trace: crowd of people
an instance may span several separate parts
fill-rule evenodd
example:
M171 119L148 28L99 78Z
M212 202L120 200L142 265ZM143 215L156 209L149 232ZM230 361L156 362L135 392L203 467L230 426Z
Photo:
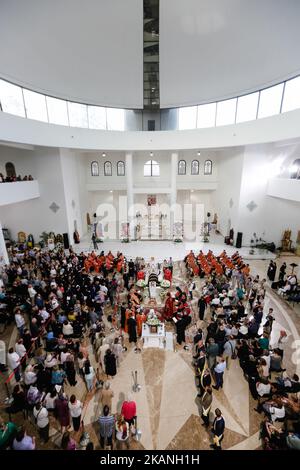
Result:
M10 417L19 412L24 412L24 418L33 420L38 429L42 444L49 440L49 418L51 414L59 424L62 435L62 448L73 449L76 444L70 433L70 424L75 432L81 430L85 404L76 396L76 385L79 380L85 380L87 395L99 389L102 414L99 420L100 430L100 444L112 445L110 436L115 435L116 442L127 444L134 428L135 406L133 400L125 400L119 417L111 415L113 392L109 384L121 365L123 354L127 349L124 344L124 333L129 332L129 342L137 343L137 338L141 333L141 327L136 317L146 318L140 309L141 297L135 286L135 277L124 264L120 273L117 266L123 254L117 253L109 267L106 260L99 266L87 266L91 259L99 258L95 255L77 255L70 249L68 255L63 250L52 252L32 249L19 256L14 252L9 266L1 269L0 302L7 322L14 321L18 334L15 346L8 350L7 365L1 364L2 373L8 371L8 381L16 382L12 392L12 403L6 410ZM35 448L35 444L31 438L31 445L23 428L20 437L26 448ZM106 420L114 424L114 432L109 435ZM11 448L18 448L19 437L15 436ZM119 299L122 291L125 301ZM67 395L66 388L72 392ZM3 429L8 429L6 424Z
M12 393L12 401L7 408L9 419L0 422L0 444L1 448L33 449L37 446L34 438L26 434L26 426L16 427L11 417L20 412L34 423L39 432L40 442L47 443L51 418L59 425L62 437L61 444L62 449L72 450L78 447L77 434L83 430L84 415L89 397L98 389L102 412L99 418L99 439L101 447L129 446L135 429L137 412L135 403L130 395L125 400L120 414L112 414L113 391L111 384L120 367L128 346L127 337L137 353L143 324L152 310L143 306L143 296L136 283L144 278L149 269L155 277L159 271L171 284L173 277L173 258L159 266L148 266L142 258L127 261L122 253L76 254L72 249L53 251L30 249L20 256L16 253L12 254L11 263L0 271L0 305L8 323L13 321L19 333L15 345L8 350L7 365L1 364L1 368L15 384ZM270 341L276 315L271 309L264 315L266 280L251 276L249 269L237 252L230 258L224 250L219 257L209 251L207 255L190 252L185 259L187 281L185 289L175 286L167 293L164 307L155 311L160 320L174 322L177 343L189 351L184 334L192 323L193 315L192 303L198 307L199 321L203 322L193 340L193 362L198 386L197 399L204 427L211 432L213 449L221 449L226 424L220 409L216 409L213 423L210 415L214 393L223 388L223 377L230 368L232 360L238 360L251 394L257 402L256 412L266 414L262 424L262 440L264 448L299 448L299 400L295 394L300 391L299 377L295 374L290 377L285 373L284 354L288 339L286 331L281 331L279 337ZM78 397L75 388L80 379L86 384L86 398ZM276 422L283 423L279 429Z
M239 254L235 253L231 258L232 266L225 262L228 256L224 252L217 259L218 265L223 267L222 273L213 267L205 278L199 290L200 296L198 302L199 321L205 319L207 323L205 330L200 328L194 338L194 364L196 376L198 380L198 399L202 412L203 425L209 428L209 415L212 404L213 390L217 391L223 387L223 378L229 369L232 360L237 360L249 385L251 396L258 402L254 412L264 413L261 429L262 446L266 449L300 449L300 401L297 394L300 390L300 382L297 374L288 375L284 366L284 353L287 346L288 337L285 330L281 330L277 337L271 339L273 325L276 320L276 315L271 307L265 315L264 307L266 288L266 279L250 276L248 270L244 270ZM184 260L193 280L196 256L192 252ZM224 435L224 421L222 425L212 446L219 449ZM207 265L212 257L208 253ZM275 423L283 423L279 428ZM201 277L201 267L198 273ZM211 431L215 433L214 427Z
M20 176L22 175L14 176L7 176L5 177L1 172L0 174L0 183L16 182L25 181L32 181L35 179L31 176L33 175L26 175L23 177Z

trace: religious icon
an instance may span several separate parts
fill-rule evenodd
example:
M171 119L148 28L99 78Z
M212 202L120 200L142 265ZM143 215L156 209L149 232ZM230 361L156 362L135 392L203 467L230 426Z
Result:
M156 205L156 195L148 195L147 200L148 206L155 205Z

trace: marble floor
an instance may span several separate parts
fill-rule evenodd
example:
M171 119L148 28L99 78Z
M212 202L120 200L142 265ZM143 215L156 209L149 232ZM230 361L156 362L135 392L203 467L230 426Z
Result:
M235 246L225 245L223 236L212 233L209 242L205 243L201 241L193 242L184 241L180 243L176 243L164 240L158 241L146 240L140 241L133 241L129 243L125 243L115 240L105 241L102 243L98 243L98 252L103 250L107 253L110 249L113 253L122 252L128 258L142 257L148 262L153 256L156 262L160 262L172 255L173 260L176 261L182 260L192 249L197 254L201 249L205 254L211 249L217 256L225 249L230 257L237 250ZM253 254L249 254L249 247L243 247L238 250L245 260L266 259L266 260L275 259L276 255L266 250L255 249ZM93 247L89 238L85 237L79 244L73 246L74 250L78 253L82 251L91 251Z
M112 412L119 412L121 404L128 392L132 391L133 383L132 372L137 371L141 389L133 395L137 404L138 426L142 437L138 443L132 442L133 448L143 448L149 450L208 449L211 442L211 435L202 427L193 370L191 349L187 351L178 346L174 352L151 348L135 353L128 343L128 351L115 378L110 382L114 395ZM223 449L242 450L254 450L260 448L259 429L262 417L253 410L256 404L252 397L237 361L232 361L229 370L224 373L224 388L214 392L212 411L217 407L221 409L226 423L226 431L223 443ZM271 344L275 343L279 336L280 330L285 329L288 334L288 342L285 355L285 364L288 373L300 372L300 365L295 362L295 345L299 339L300 323L294 310L268 288L264 309L265 315L269 307L273 307L276 320L273 326ZM98 391L90 400L86 410L85 420L86 426L92 426L101 412ZM253 272L264 275L268 262L254 261ZM181 272L178 265L175 270L174 282L184 288ZM206 321L197 324L205 329ZM195 297L193 304L198 301Z
M112 412L118 413L127 394L133 390L133 372L137 371L138 382L141 386L140 391L133 393L137 406L138 421L137 426L141 433L141 437L137 442L133 436L130 443L130 449L165 450L208 450L211 442L211 436L201 425L201 421L193 368L191 348L187 351L177 346L175 351L167 351L153 348L145 349L140 353L136 353L126 340L127 349L117 374L111 381L111 387L114 393ZM242 450L260 449L259 427L263 417L254 411L256 403L249 393L248 386L237 361L233 360L228 371L224 375L224 387L218 391L214 390L212 411L217 407L221 409L226 423L226 429L223 445L223 449ZM268 286L265 302L264 315L272 306L275 317L271 339L271 345L277 341L280 330L285 329L289 335L285 356L285 365L288 373L300 373L299 348L300 317L298 312ZM100 392L87 393L84 382L79 378L76 387L66 386L66 391L69 395L74 392L84 403L84 425L98 450L99 445L97 419L101 413ZM61 436L56 421L51 417L50 435L52 440L45 446L39 444L39 448L59 448ZM184 267L182 263L175 263L173 286L186 287ZM253 274L259 274L261 278L265 277L268 260L251 260L250 265ZM195 309L197 301L197 292L202 281L198 280L192 305ZM192 333L196 326L196 320L187 336L189 342L192 338ZM94 368L98 366L91 348L90 355ZM197 321L197 326L201 326L205 331L207 318L202 322ZM298 258L287 257L288 264L294 261L300 265ZM15 340L14 331L8 343L13 344ZM283 257L276 263L280 266L285 259ZM80 436L73 433L74 438L78 441ZM111 332L112 337L119 332ZM32 425L31 432L36 433Z

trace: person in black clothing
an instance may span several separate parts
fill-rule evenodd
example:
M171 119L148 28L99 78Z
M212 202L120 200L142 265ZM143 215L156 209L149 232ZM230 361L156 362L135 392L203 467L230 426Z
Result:
M129 274L128 272L124 272L123 277L124 283L124 287L125 285L126 290L129 290Z
M132 316L128 319L127 323L128 327L129 340L130 344L132 342L136 343L137 341L137 329L136 331L137 323L134 314L132 314Z
M21 384L16 384L14 388L12 395L13 399L14 399L12 405L8 408L6 410L7 413L12 414L25 410L26 406L26 396L23 388Z
M237 313L238 319L240 319L244 317L245 315L245 307L242 302L241 299L238 303L236 309L237 307Z
M273 282L274 282L276 274L277 267L275 262L272 260L271 260L268 268L267 275L270 281Z
M198 305L199 317L200 320L203 320L204 318L206 307L206 303L202 296L200 297L198 301Z
M111 376L111 377L115 376L117 372L116 363L116 357L114 353L109 349L108 349L106 353L104 358L105 370L107 376Z
M134 278L135 276L135 267L134 263L132 259L131 258L128 264L129 272L129 276L130 278Z
M75 386L77 384L76 377L76 373L73 360L67 360L65 363L65 368L67 379L69 383L71 386Z
M193 340L195 346L200 340L203 340L203 332L201 328L200 327L197 331L197 332Z
M95 233L94 231L92 237L92 241L94 249L94 250L98 250L97 238Z
M125 329L126 323L126 306L125 302L123 302L120 309L120 320L121 328L124 332Z
M280 268L279 279L279 281L283 281L286 273L286 263L284 262Z
M214 443L209 446L215 450L221 450L221 443L223 439L224 435L225 427L225 421L219 408L218 410L218 407L215 411L215 418L213 424L212 431L211 429L213 436L213 442Z

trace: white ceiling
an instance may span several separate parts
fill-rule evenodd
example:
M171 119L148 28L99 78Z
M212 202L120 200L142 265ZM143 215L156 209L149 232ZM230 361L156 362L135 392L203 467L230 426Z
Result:
M143 108L143 0L0 0L0 77L46 94L85 103L128 108ZM162 108L197 104L231 97L273 84L300 73L300 0L160 0L160 91Z
M143 108L143 0L0 0L0 77L47 94L75 101L116 107Z
M160 85L161 107L185 106L223 99L243 94L280 81L300 73L300 56L299 52L300 36L300 0L160 0Z

